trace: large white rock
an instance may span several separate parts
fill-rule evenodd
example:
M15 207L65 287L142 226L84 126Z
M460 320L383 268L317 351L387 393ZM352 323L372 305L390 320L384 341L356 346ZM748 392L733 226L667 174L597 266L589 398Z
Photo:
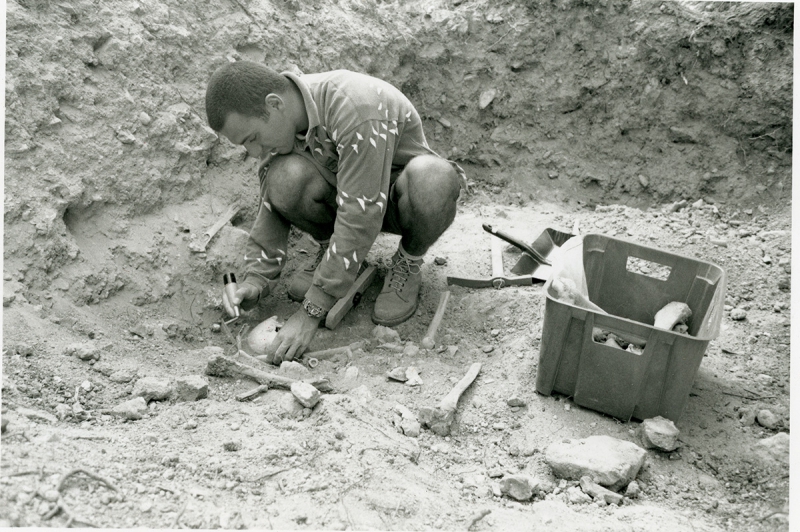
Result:
M545 450L545 460L557 478L577 480L584 476L588 476L599 484L615 491L624 487L635 478L645 461L646 451L633 443L608 436L602 435L579 440L568 440L551 443Z
M678 439L679 431L672 421L658 415L657 417L644 420L639 428L639 436L643 445L648 448L652 448L667 452L673 451L679 446Z
M297 400L299 402L306 408L313 408L319 400L321 395L320 391L311 384L303 382L295 382L290 385L291 392Z
M134 386L132 396L137 397L142 397L147 402L154 400L158 401L167 399L172 394L173 390L171 383L168 379L162 379L155 377L145 377L138 380Z
M780 432L772 436L761 440L756 445L756 450L759 455L789 465L790 447L790 437L788 433L784 432Z

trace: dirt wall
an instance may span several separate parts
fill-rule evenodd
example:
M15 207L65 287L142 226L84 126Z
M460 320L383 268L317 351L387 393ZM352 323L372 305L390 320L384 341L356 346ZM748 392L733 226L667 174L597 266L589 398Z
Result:
M136 217L209 194L220 199L213 212L237 196L250 200L252 161L242 162L242 153L217 137L205 124L203 95L208 75L225 60L246 59L306 72L346 67L384 77L403 89L420 108L432 146L466 166L474 183L526 191L531 198L560 191L590 203L605 200L634 203L703 197L709 200L786 202L791 192L792 5L788 4L660 3L600 0L519 2L458 1L450 2L266 2L111 1L98 6L87 1L53 3L39 0L11 0L7 5L5 192L5 269L32 288L45 288L79 257L97 259L81 277L93 279L76 299L89 302L120 289L119 267L131 261L115 241L148 238L135 232ZM137 254L144 265L152 265L153 248ZM236 221L246 226L253 214L251 205Z

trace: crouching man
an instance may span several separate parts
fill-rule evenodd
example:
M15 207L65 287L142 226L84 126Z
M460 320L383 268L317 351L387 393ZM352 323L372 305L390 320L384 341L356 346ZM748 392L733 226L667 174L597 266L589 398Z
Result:
M236 305L248 310L269 293L268 281L277 279L285 263L290 225L307 233L321 246L316 256L296 272L289 285L289 297L304 304L287 321L268 350L274 364L299 356L307 349L328 311L351 287L370 248L381 231L402 235L372 314L373 322L392 327L411 317L417 309L423 256L454 220L457 201L464 177L461 168L435 154L427 145L419 115L409 100L397 88L377 78L344 70L298 76L288 72L280 73L258 63L242 61L224 65L211 75L206 94L206 111L210 127L259 160L260 206L245 252L246 275L231 299L223 291L223 305L232 316Z

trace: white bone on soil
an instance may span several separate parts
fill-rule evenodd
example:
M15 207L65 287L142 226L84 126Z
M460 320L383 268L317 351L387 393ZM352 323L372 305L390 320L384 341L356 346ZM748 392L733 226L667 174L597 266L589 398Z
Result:
M440 436L447 436L450 432L450 428L455 416L457 405L461 395L470 386L477 376L482 367L480 363L474 363L470 367L466 374L440 402L436 407L423 407L420 411L418 418L421 424L428 427L431 431Z

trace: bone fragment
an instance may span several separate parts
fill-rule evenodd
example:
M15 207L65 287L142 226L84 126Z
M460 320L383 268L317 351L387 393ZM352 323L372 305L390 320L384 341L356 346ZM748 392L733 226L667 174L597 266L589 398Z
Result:
M216 354L209 357L205 373L208 375L225 377L248 378L260 384L264 384L285 389L290 389L292 383L299 382L298 380L271 373L248 366L223 355ZM331 392L332 388L327 378L319 378L308 382L322 392Z
M481 363L473 363L466 374L440 402L436 407L425 407L421 409L418 417L421 424L427 427L436 434L440 436L445 436L449 435L451 426L454 419L457 406L459 400L464 391L471 385L481 370Z
M655 314L654 327L662 329L671 330L678 324L683 323L685 324L692 313L688 305L682 302L670 302Z

